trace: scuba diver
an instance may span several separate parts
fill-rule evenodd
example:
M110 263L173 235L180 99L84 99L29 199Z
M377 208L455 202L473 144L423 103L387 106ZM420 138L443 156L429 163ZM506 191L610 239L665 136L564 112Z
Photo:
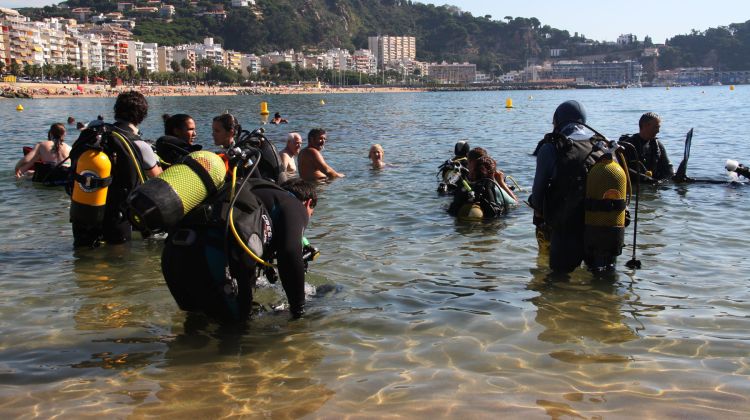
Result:
M64 185L67 181L70 164L69 155L71 148L64 142L66 131L65 126L61 123L55 123L50 126L46 141L41 141L29 150L25 150L25 155L18 162L15 166L15 174L16 178L22 178L27 171L33 169L33 181L42 183L49 186Z
M558 105L553 117L553 131L545 136L537 155L537 162L532 194L529 200L534 210L534 220L541 249L545 238L550 238L549 265L554 272L570 273L584 261L590 270L595 273L613 270L616 257L621 254L624 243L624 232L629 182L626 170L620 166L623 159L605 138L586 125L586 111L581 103L571 100Z
M510 207L516 205L517 201L500 186L495 180L496 164L494 160L488 156L482 156L476 159L469 159L469 165L470 169L469 176L471 183L462 178L462 187L457 189L454 193L454 199L448 209L449 214L463 220L469 220L490 219L500 217L506 214Z
M165 135L157 139L154 146L161 163L165 167L180 162L182 158L191 152L201 150L202 146L194 143L197 136L195 129L195 122L192 117L186 114L178 114L172 115L164 114L162 117L164 121L165 131Z
M467 155L471 149L468 142L463 140L456 143L454 147L454 157L446 161L439 166L437 176L440 180L437 190L438 194L452 193L460 186L462 177L468 174L468 168Z
M265 131L262 127L250 132L243 130L236 117L228 113L214 117L212 124L212 135L215 145L222 148L219 154L227 163L227 167L231 166L230 155L236 155L243 150L234 150L237 144L243 143L243 147L247 147L246 142L250 142L262 155L256 172L245 172L248 166L244 164L239 167L238 177L243 177L247 174L277 183L282 176L283 168L279 154L274 144L264 135Z
M223 159L216 154L206 151L193 152L180 163L169 168L162 174L135 189L128 199L130 217L134 224L147 231L164 231L168 233L162 255L162 271L169 289L180 308L187 311L201 312L222 322L233 323L245 321L252 311L252 289L261 273L273 284L280 278L294 318L302 316L305 302L304 275L308 261L317 257L317 250L306 243L303 234L317 202L317 194L313 185L296 177L280 185L255 176L264 159L257 136L245 135L231 145L224 158L229 166L229 176ZM247 172L243 178L237 177L240 170Z
M82 132L74 144L70 154L72 173L67 187L71 197L70 219L72 226L75 247L97 247L102 241L112 244L123 243L131 239L132 227L126 216L125 202L129 193L149 177L154 177L161 173L157 158L150 145L141 139L138 133L138 125L146 118L148 111L148 103L141 93L134 91L119 93L114 106L115 124L92 123Z
M664 180L674 179L680 182L684 177L676 177L664 146L662 142L656 137L660 130L661 118L655 112L646 112L639 118L639 132L632 135L622 135L619 140L620 144L632 145L632 147L625 146L624 150L631 177L639 176L641 182L650 183L657 183Z

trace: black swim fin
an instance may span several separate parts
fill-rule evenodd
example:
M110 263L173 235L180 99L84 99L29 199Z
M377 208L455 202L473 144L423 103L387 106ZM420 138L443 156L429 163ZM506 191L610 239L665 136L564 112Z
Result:
M691 128L687 134L685 140L683 160L681 162L674 177L674 180L679 182L689 180L686 174L688 161L689 160L691 145L693 134L693 128Z

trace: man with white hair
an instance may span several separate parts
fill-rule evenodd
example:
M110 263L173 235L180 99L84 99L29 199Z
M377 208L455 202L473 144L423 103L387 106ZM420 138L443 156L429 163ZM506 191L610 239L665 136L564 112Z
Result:
M282 172L280 182L293 178L298 176L297 169L297 165L294 158L299 155L302 145L303 140L300 134L296 132L287 133L286 146L280 153L281 164Z

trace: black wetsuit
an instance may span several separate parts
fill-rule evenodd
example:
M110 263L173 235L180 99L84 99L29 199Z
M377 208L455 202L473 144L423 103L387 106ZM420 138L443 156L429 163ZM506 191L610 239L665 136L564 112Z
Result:
M650 141L645 140L637 133L630 136L624 136L618 141L621 143L629 143L634 147L638 154L637 160L632 147L624 147L628 167L632 175L636 174L638 170L637 164L639 160L643 166L639 169L642 176L641 181L650 182L671 178L674 174L673 168L663 144L657 139ZM644 176L646 171L650 171L652 174L650 179Z
M304 311L305 298L304 287L305 271L302 256L302 236L309 219L306 209L296 197L288 192L270 188L258 188L254 191L268 211L272 219L273 233L271 248L276 255L278 272L290 306L290 310L293 316L300 317Z
M228 202L222 198L212 203L205 204L189 213L168 235L162 255L162 271L170 291L181 309L188 311L203 312L216 319L232 323L245 321L251 313L253 300L252 291L256 280L258 264L237 243L231 232L227 238L223 217ZM253 199L257 198L264 206L270 219L270 242L264 248L262 254L267 259L275 255L279 275L289 303L292 315L297 318L304 313L304 263L302 257L302 236L308 221L307 211L300 201L292 194L277 187L260 185L252 189ZM241 194L233 215L237 230L242 232L242 208L250 202L241 203ZM254 224L247 229L255 229L262 235L263 227Z

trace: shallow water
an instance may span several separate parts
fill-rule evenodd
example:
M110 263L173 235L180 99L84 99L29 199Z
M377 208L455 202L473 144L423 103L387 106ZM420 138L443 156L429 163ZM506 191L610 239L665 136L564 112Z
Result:
M151 114L141 128L148 139L160 135L160 114L186 112L196 117L200 143L211 145L210 118L226 110L236 113L246 128L257 127L260 100L290 120L290 125L264 126L280 148L284 132L322 126L329 132L326 160L347 177L320 188L320 201L306 235L323 253L311 266L310 283L334 285L328 293L310 299L306 318L291 322L285 313L262 312L244 332L224 328L178 310L160 275L160 240L141 241L89 251L73 251L65 193L13 180L12 168L22 148L44 137L49 124L72 116L85 121L101 114L110 119L113 99L21 100L26 110L17 114L14 101L0 101L0 283L0 411L7 417L251 417L296 418L472 416L523 415L537 417L722 417L750 415L750 267L742 241L750 235L746 207L750 186L741 184L646 187L640 199L637 255L644 267L636 272L623 266L633 249L626 246L613 281L595 281L581 269L565 282L548 281L545 257L538 255L529 208L518 207L503 220L486 224L458 224L443 211L449 202L435 194L437 165L450 156L457 139L486 148L522 187L530 187L535 163L528 153L551 126L551 113L562 100L577 99L587 107L590 124L612 138L636 130L639 115L652 109L663 116L661 137L675 166L680 162L685 132L695 127L689 176L728 180L723 164L728 157L749 163L750 90L749 86L696 88L511 92L150 98ZM367 152L371 143L381 143L391 167L379 172L367 169ZM516 109L504 110L506 96L514 100ZM264 291L269 300L280 298L272 291Z

